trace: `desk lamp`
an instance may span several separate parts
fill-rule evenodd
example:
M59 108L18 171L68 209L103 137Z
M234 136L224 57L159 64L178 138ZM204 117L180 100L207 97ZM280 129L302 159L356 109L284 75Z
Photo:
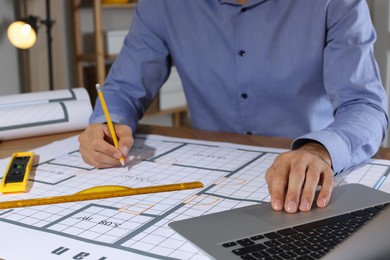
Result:
M18 21L12 22L8 28L7 33L8 38L12 44L13 45L18 48L23 49L28 49L32 47L35 43L36 42L37 30L37 18L33 16L31 16L25 20Z
M14 22L10 24L7 30L7 35L12 45L20 49L28 49L32 47L35 43L37 38L37 32L41 25L45 25L47 29L46 31L47 35L48 67L49 65L49 84L50 90L53 90L53 82L52 59L52 38L51 29L54 23L51 19L50 10L50 1L46 0L46 20L42 20L40 17L34 16L29 16L28 18L19 20Z

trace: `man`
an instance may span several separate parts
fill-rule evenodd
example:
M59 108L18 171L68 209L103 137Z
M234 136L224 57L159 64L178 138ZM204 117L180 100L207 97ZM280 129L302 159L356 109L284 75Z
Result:
M386 93L383 89L372 49L376 37L365 0L159 0L141 0L137 6L130 30L123 47L107 78L103 89L119 140L119 150L106 140L110 136L99 101L90 120L91 124L80 136L80 150L85 161L99 168L118 166L120 157L126 156L133 142L132 135L136 129L138 120L151 103L169 74L171 65L175 64L183 83L194 128L202 129L295 138L292 150L278 156L266 174L273 209L290 212L309 211L314 203L324 208L329 201L333 187L333 176L347 168L367 160L377 151L384 137L388 125ZM314 194L319 184L322 188L315 202Z

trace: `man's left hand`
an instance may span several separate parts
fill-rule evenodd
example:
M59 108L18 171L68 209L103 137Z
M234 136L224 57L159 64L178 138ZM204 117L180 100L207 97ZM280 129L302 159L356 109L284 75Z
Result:
M316 201L317 207L325 207L329 201L333 190L334 180L334 175L331 166L331 160L329 154L324 146L318 143L311 142L304 145L298 149L286 152L279 155L275 160L273 164L267 171L265 176L271 196L271 204L273 209L279 211L284 209L289 213L294 213L298 211L310 211L318 185L321 185L321 190Z

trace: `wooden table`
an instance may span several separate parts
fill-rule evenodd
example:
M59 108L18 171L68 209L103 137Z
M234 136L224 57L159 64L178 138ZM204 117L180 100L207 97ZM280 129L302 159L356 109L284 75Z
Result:
M277 148L290 148L292 140L287 138L270 137L264 136L247 135L230 133L206 131L183 127L166 127L160 126L140 125L138 129L138 133L149 134L155 134L167 136L194 139L211 141L226 142ZM74 136L80 133L80 131L36 137L21 139L6 141L0 143L0 159L8 157L14 152L26 151L49 144L55 141L62 140L69 137ZM378 159L390 159L390 148L381 148L379 152L374 157Z

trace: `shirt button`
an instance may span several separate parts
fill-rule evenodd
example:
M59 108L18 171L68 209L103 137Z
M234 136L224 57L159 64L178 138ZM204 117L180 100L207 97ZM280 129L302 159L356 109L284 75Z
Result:
M244 50L240 50L239 53L240 56L243 57L245 56L246 52Z
M247 99L248 97L249 96L245 93L242 93L241 96L243 99Z
M241 12L244 13L249 9L247 8L245 8L245 7L241 9Z

